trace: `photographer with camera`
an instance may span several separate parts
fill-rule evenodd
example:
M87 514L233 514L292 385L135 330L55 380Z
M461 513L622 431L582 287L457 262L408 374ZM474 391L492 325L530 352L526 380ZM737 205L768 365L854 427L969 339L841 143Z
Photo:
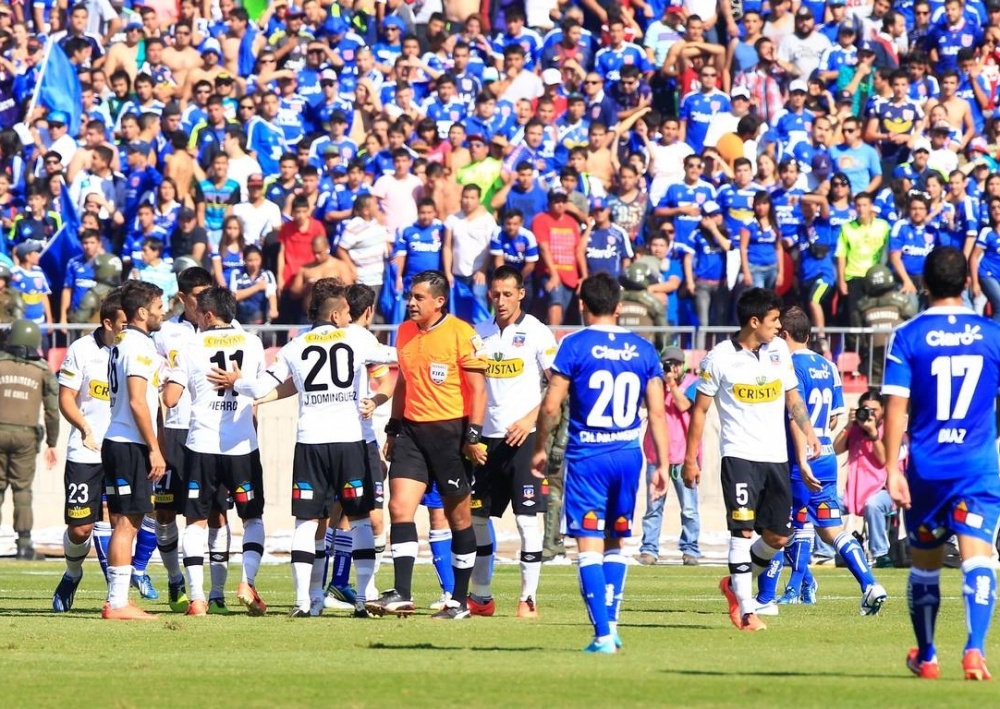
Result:
M884 414L882 395L877 389L870 389L859 397L858 408L851 411L849 424L834 439L834 452L838 455L848 453L848 476L844 497L844 507L849 514L863 516L867 527L868 547L876 569L892 566L889 550L887 523L895 508L886 489L886 452L882 437L882 421Z
M695 385L699 377L688 370L684 351L676 347L666 347L661 355L666 393L665 407L669 438L669 470L680 508L681 518L681 529L679 548L682 554L682 564L690 566L698 565L701 554L698 544L700 528L697 487L686 488L681 477L692 404L696 396ZM647 499L647 508L642 520L643 534L640 550L639 562L645 565L652 565L658 562L663 513L666 495L656 500ZM657 458L651 432L647 429L643 447L647 463L647 481L656 469L663 466Z

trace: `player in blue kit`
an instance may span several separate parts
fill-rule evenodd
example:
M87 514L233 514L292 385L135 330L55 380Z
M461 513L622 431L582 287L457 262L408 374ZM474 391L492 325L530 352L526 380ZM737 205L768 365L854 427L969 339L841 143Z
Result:
M923 275L931 306L893 332L888 348L883 394L887 396L884 435L888 492L903 510L913 560L908 583L909 609L918 647L910 651L905 664L918 678L937 679L940 673L934 645L935 623L941 600L940 581L944 543L952 534L957 535L963 575L962 594L965 601L968 637L962 661L966 680L990 679L984 657L985 641L996 601L996 578L992 556L1000 513L1000 462L997 451L996 397L1000 383L1000 327L963 306L962 295L969 285L968 264L961 250L943 246L927 255ZM908 428L910 443L909 462L905 475L897 464L903 435Z
M782 331L780 335L787 343L801 396L806 405L820 445L820 455L809 463L808 475L801 469L793 442L797 435L795 427L786 424L786 432L788 436L794 534L791 549L792 573L783 596L777 603L798 604L812 549L812 526L824 541L834 546L861 587L862 595L860 611L862 615L876 615L887 598L886 590L875 581L863 550L856 539L844 529L837 488L838 462L833 448L832 433L838 417L844 410L842 386L836 367L823 356L812 351L806 346L810 333L810 322L804 311L798 306L784 308L780 316ZM773 597L784 555L777 555L767 572L760 577L757 615L776 615L778 610ZM819 491L812 491L806 483L810 475L823 486Z
M586 653L614 654L621 645L617 630L627 567L622 551L622 539L630 536L636 497L643 464L640 440L640 399L644 397L659 461L668 460L663 369L656 351L648 341L616 325L622 291L617 280L604 272L585 279L580 288L581 310L586 327L563 338L552 366L549 386L539 413L533 462L536 477L545 478L548 464L545 443L558 423L563 399L570 397L569 439L565 455L566 466L563 517L566 534L577 539L580 588L596 634ZM667 472L657 468L650 482L651 499L658 499L666 493Z

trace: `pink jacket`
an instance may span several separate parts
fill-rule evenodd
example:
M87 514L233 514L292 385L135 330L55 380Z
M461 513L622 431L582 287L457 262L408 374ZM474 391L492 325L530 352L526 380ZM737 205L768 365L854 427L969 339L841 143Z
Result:
M686 437L690 419L690 410L682 414L673 403L673 398L668 389L666 397L666 416L668 435L669 464L678 465L684 462L686 450ZM648 463L654 465L659 465L655 447L650 429L647 425L647 430L643 442L643 450ZM680 383L680 389L686 393L698 379L697 375L688 372L683 377ZM701 450L699 446L699 460L701 455Z
M848 434L848 475L844 495L844 502L848 513L854 515L862 515L867 501L885 487L886 479L886 471L878 462L874 454L874 443L857 427L852 427ZM905 471L906 442L904 438L903 457L900 468ZM878 434L882 435L881 425Z

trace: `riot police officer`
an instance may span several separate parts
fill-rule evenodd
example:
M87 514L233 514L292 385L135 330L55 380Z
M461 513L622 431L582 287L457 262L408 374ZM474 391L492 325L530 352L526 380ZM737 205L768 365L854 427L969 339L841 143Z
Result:
M19 292L10 288L11 274L10 268L5 264L0 263L0 323L10 323L24 316L24 306L23 301Z
M879 331L872 335L870 347L861 346L861 361L870 363L870 383L879 385L882 380L886 344L892 329L917 314L913 300L898 290L892 273L888 267L878 263L869 269L865 276L865 297L858 302L858 316L863 327Z
M620 326L628 328L658 326L663 327L667 325L665 306L662 301L647 290L649 286L661 282L658 260L649 256L645 256L631 263L619 279L624 289L621 301L621 308L618 320ZM666 333L640 333L661 351L666 345Z
M41 345L41 332L37 323L19 318L11 324L0 354L0 504L8 487L13 491L14 514L13 524L17 537L17 555L19 559L34 560L42 558L34 550L31 540L33 521L32 506L32 487L36 466L36 460L42 441L46 442L45 459L49 469L55 467L59 427L58 390L56 379L39 353ZM44 408L44 427L38 425L39 411Z

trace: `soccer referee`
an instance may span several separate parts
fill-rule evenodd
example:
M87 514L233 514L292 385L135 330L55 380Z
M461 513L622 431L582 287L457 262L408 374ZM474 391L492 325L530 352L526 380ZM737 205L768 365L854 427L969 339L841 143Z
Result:
M487 458L480 442L486 406L485 361L482 341L470 325L446 312L449 286L444 273L425 270L414 277L407 303L409 320L400 325L397 337L399 372L393 400L392 416L387 425L386 459L390 462L390 542L395 574L395 588L385 592L378 600L365 605L374 614L408 615L414 611L411 582L419 542L414 517L422 496L434 481L442 497L452 534L452 561L455 583L452 601L432 617L448 620L464 619L470 615L466 605L468 587L476 555L476 538L471 524L469 460L481 466Z

